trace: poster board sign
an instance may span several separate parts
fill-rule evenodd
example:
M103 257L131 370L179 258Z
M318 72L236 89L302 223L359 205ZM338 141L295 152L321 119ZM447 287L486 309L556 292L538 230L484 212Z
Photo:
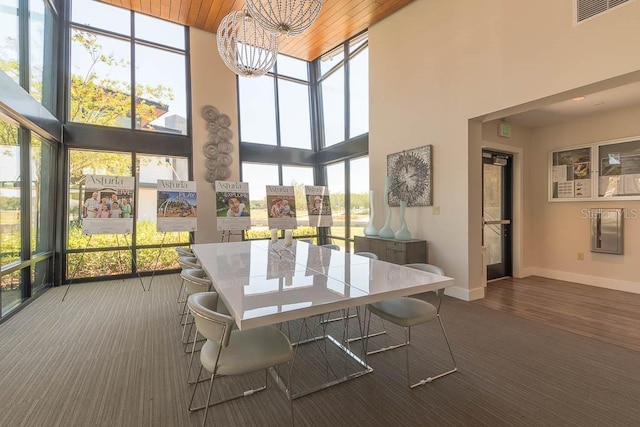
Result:
M330 200L328 187L324 186L305 186L305 194L309 217L309 225L313 227L326 227L331 226L333 222L332 220Z
M197 202L196 181L186 181L164 180L159 179L157 182L157 232L164 232L197 231Z
M134 213L133 197L135 188L135 178L131 177L96 175L85 175L85 191L84 195L82 228L84 234L90 235L97 234L127 234L132 232Z
M246 230L251 228L249 201L249 190L248 183L243 182L215 181L217 229L218 231L239 230Z
M295 194L293 186L277 186L267 185L266 190L268 217L268 226L272 229L293 229L297 228Z

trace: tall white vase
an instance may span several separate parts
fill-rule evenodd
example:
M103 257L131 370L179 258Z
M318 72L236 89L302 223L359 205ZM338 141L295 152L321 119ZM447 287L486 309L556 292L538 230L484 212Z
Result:
M379 233L379 237L383 238L387 238L391 239L395 237L395 234L390 225L391 223L391 209L388 203L388 198L390 186L390 177L387 176L385 181L384 204L386 211L386 220L384 226L380 229Z
M369 216L369 220L368 224L364 227L364 234L367 236L378 236L378 230L374 224L374 191L370 190L369 200L370 206Z
M411 240L411 234L407 227L405 217L405 212L407 205L407 201L400 201L400 208L401 226L399 230L395 232L395 239L400 240L406 241L407 240Z

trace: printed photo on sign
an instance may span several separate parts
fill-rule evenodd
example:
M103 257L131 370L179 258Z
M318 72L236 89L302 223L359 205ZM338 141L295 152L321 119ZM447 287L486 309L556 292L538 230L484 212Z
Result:
M284 229L292 229L297 228L295 194L294 186L275 186L267 185L266 190L268 217L268 224L269 228Z
M215 181L216 197L216 205L217 231L234 230L244 230L249 229L251 225L250 218L248 183L223 181Z
M197 203L196 182L192 181L180 181L158 180L157 189L157 230L161 232L186 231L196 231L197 227Z
M332 225L333 221L332 219L329 192L327 186L305 186L305 194L309 217L309 225L317 227L327 227Z
M85 187L83 209L83 234L124 234L131 233L133 224L134 210L133 198L135 182L134 177L125 177L94 175L86 175L85 180Z
M250 215L248 198L242 194L232 193L218 193L216 202L217 210L217 217L249 217Z

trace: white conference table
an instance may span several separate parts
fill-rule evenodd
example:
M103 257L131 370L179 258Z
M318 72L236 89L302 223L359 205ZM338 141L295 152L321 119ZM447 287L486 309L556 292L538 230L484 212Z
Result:
M329 249L294 240L292 246L286 248L282 239L275 243L261 240L223 243L193 244L192 248L207 274L211 277L215 288L229 310L240 330L300 319L397 297L432 291L452 286L455 281L451 278L361 256Z
M215 288L233 317L238 328L243 330L302 319L302 324L313 338L295 341L296 355L300 344L327 340L340 349L339 353L355 362L358 368L349 371L340 369L344 364L330 362L325 346L317 346L318 351L324 356L326 371L332 373L317 384L296 393L286 388L277 371L271 370L278 385L293 399L298 398L371 372L372 368L366 363L366 339L363 343L361 357L353 352L348 339L348 316L343 315L340 319L344 321L344 334L342 338L336 339L324 330L321 334L310 331L306 319L387 299L438 290L453 285L453 279L407 267L309 244L301 241L295 241L287 248L281 240L276 243L268 241L252 241L200 244L193 244L192 248L203 268L212 280Z

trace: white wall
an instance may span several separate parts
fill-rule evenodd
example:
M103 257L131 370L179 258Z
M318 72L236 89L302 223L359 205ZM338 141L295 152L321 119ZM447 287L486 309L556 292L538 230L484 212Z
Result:
M476 188L481 176L480 150L482 134L482 125L467 122L472 118L640 69L640 32L637 28L640 17L640 2L634 2L577 26L573 26L572 2L552 0L521 2L510 0L452 0L417 0L369 29L370 85L370 143L371 187L381 195L387 154L426 144L434 144L434 203L442 208L439 216L432 215L430 208L410 208L407 213L408 224L415 236L429 240L430 262L441 265L449 275L456 279L456 287L449 293L464 299L478 298L484 295L481 281L480 226L481 198Z
M239 181L238 142L238 113L236 83L236 75L227 68L218 54L215 34L191 28L190 33L193 134L194 145L193 150L193 169L198 191L198 229L196 233L196 243L219 242L222 235L216 231L215 204L215 192L211 184L205 180L206 171L203 147L207 141L208 133L206 122L200 115L202 107L206 105L213 105L222 113L229 115L232 121L230 128L235 135L231 141L235 148L232 154L234 162L230 167L232 174L229 181Z
M632 292L640 293L640 238L640 201L547 202L548 180L546 175L549 151L561 148L636 136L640 136L640 108L629 108L556 125L532 130L532 168L538 172L539 178L532 180L532 233L535 238L528 243L532 254L530 264L534 273L543 276ZM591 208L613 208L625 208L627 214L624 223L624 256L590 252L590 221L584 214ZM586 256L582 262L577 259L578 251Z

